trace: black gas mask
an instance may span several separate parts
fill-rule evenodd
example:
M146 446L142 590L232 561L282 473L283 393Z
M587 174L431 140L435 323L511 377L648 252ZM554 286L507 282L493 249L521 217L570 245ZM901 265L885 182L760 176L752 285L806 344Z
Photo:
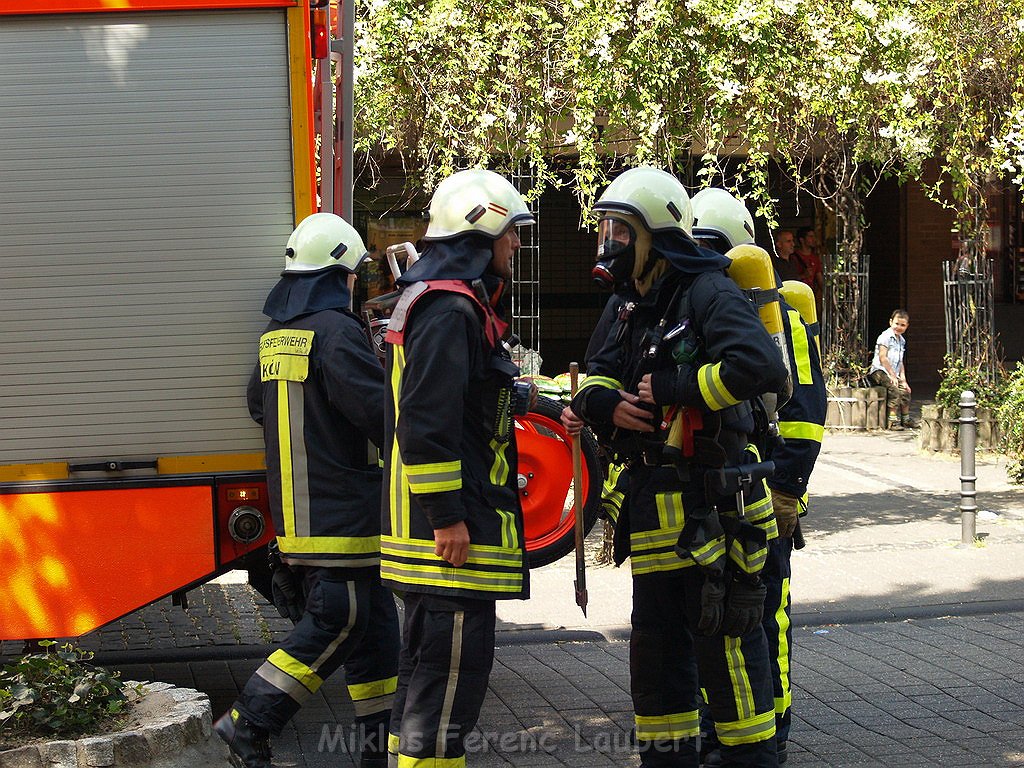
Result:
M614 290L632 279L636 260L637 233L633 226L621 218L604 217L598 221L598 240L597 259L592 271L592 277L603 289Z

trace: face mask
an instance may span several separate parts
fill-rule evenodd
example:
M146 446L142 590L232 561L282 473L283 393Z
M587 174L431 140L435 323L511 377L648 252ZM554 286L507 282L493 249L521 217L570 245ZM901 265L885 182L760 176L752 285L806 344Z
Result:
M597 259L592 271L592 277L603 289L614 289L632 278L636 255L635 249L636 233L631 225L617 218L601 218L598 227L598 248Z

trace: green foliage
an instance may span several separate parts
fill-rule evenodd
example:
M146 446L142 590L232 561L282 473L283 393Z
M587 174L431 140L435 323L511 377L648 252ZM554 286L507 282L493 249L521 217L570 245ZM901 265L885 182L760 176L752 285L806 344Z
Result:
M975 237L974 223L986 219L976 188L981 181L1004 170L1024 175L1024 21L1024 0L642 0L523 0L509 13L466 0L356 0L356 150L364 165L363 180L372 180L375 164L388 152L399 156L414 184L428 191L452 169L482 164L502 170L532 166L540 187L561 183L558 166L571 168L571 183L586 210L614 169L646 162L681 171L699 184L728 185L745 196L772 227L776 211L766 169L773 158L837 216L839 243L855 262L862 246L864 198L882 176L919 179L936 199L956 209L965 237ZM942 174L921 172L928 158L938 158Z
M997 412L1004 442L1004 449L1010 460L1007 470L1008 475L1013 482L1024 483L1024 363L1019 363L1004 382L1004 399Z
M0 736L44 737L53 735L76 736L90 732L105 721L123 712L128 700L124 686L119 679L119 674L86 663L94 654L66 644L59 645L53 641L41 641L44 652L25 655L0 670Z
M998 374L990 375L977 365L972 365L947 354L944 359L944 366L940 372L942 379L935 397L936 404L948 409L958 409L961 393L967 389L974 393L978 408L999 409L1004 397L1004 385L1000 382Z
M869 369L863 358L863 354L852 353L845 345L840 345L831 350L823 350L822 368L826 383L830 390L840 387L859 386L866 378Z

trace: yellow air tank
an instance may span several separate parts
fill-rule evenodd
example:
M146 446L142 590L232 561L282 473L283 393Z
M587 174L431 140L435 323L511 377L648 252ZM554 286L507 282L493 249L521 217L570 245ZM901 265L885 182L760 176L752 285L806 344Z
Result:
M820 334L817 329L818 322L815 297L812 288L805 283L795 280L786 280L780 289L780 293L785 302L798 311L803 321L809 328L814 329L814 337L820 357Z
M763 324L778 347L788 373L790 368L788 346L784 330L781 306L778 300L776 276L770 256L766 250L753 244L743 244L735 247L725 254L732 261L727 271L731 279L752 298ZM792 391L792 380L790 375L783 393L779 393L779 408L788 399Z

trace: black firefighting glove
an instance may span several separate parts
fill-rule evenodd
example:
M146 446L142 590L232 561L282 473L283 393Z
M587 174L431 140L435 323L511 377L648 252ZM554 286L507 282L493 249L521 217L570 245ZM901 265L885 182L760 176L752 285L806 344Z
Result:
M742 637L755 629L760 623L763 617L766 588L758 577L734 578L729 587L722 627L723 634L734 637Z
M304 613L305 603L302 595L303 591L297 574L286 565L282 564L274 570L271 581L273 602L280 616L288 618L294 623L298 623Z
M725 611L726 591L726 584L720 577L707 575L701 591L701 611L697 626L697 632L704 636L709 637L718 633L721 629Z

